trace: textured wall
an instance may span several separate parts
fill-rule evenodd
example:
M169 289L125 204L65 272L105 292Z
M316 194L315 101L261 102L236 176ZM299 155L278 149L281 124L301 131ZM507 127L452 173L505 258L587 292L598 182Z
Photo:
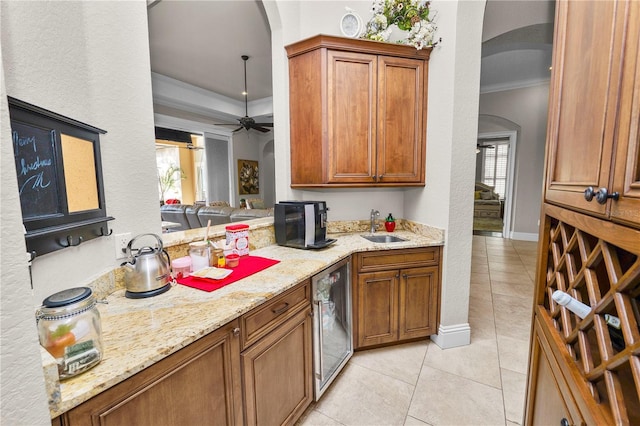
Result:
M0 249L2 265L0 269L0 370L0 424L45 424L49 419L42 372L39 346L33 313L33 303L26 260L26 248L22 231L22 222L11 140L11 133L4 81L4 69L0 74L0 171L0 215L2 222L0 229ZM0 7L0 22L6 12ZM0 58L3 52L0 44Z
M132 2L0 2L1 14L2 62L6 94L106 130L107 134L100 137L107 214L117 219L109 223L115 233L130 232L134 235L146 232L160 232L160 217L156 182L147 178L156 174L150 69L145 1ZM9 135L4 90L2 95L2 167L1 171L2 287L1 308L2 316L2 424L44 424L43 413L48 416L33 309L47 296L62 289L83 285L119 264L115 257L112 238L100 238L37 258L33 264L33 292L30 287L12 155L5 140Z
M160 217L156 181L147 177L156 175L148 38L146 28L146 8L143 2L3 2L2 6L10 13L3 14L2 27L6 89L9 95L106 130L107 134L100 137L107 214L117 219L109 223L114 233L130 232L134 235L145 232L160 233ZM112 238L99 238L84 243L78 247L65 249L37 258L33 266L33 285L37 303L53 292L82 284L112 269L118 262L115 258Z

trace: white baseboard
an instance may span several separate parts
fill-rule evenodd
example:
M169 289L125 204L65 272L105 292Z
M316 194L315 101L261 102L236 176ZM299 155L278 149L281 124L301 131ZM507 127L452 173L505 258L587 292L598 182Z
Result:
M533 241L537 242L538 240L538 234L536 233L527 233L515 232L511 232L510 237L510 239L516 240L529 241Z
M470 344L470 327L468 323L461 324L450 326L439 325L438 335L432 335L430 339L440 347L440 348L445 349L468 345Z

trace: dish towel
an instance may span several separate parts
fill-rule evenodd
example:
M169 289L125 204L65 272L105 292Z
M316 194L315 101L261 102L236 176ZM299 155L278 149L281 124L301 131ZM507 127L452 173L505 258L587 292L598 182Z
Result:
M281 261L262 257L248 255L240 257L240 261L238 266L234 268L230 268L233 272L228 276L221 280L216 280L189 276L175 280L180 284L208 292L214 291L234 282L270 267Z

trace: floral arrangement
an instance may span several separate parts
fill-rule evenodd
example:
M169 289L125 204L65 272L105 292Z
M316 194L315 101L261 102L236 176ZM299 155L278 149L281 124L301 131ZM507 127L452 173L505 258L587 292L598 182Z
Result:
M374 0L371 10L374 15L367 24L362 38L378 41L388 41L394 24L401 30L408 31L407 37L398 43L413 45L418 50L438 44L442 39L435 40L435 33L437 28L430 13L430 2L425 0Z

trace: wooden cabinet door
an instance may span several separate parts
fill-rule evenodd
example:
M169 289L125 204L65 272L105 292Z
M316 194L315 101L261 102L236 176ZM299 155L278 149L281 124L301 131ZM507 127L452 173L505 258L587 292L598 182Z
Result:
M376 55L329 50L327 54L327 116L328 138L328 183L374 183L376 150L376 101L377 95L376 86L377 70Z
M632 0L629 5L628 26L626 36L618 125L614 178L612 190L618 192L620 197L617 201L611 202L611 219L617 221L635 226L640 226L640 3Z
M272 425L293 424L302 415L313 399L312 340L312 319L309 306L292 317L241 354L242 360L246 425Z
M426 138L426 88L425 79L427 62L421 60L381 56L378 59L377 148L377 176L375 180L379 183L424 183L424 161L423 148Z
M570 1L564 0L557 3L554 43L553 74L551 78L547 143L546 199L550 202L564 205L605 216L608 203L600 204L594 199L590 202L584 198L585 188L608 188L609 182L614 135L615 118L618 100L625 9L628 5L623 1Z
M567 400L563 395L570 397L569 390L563 378L559 375L561 370L553 355L549 345L542 331L540 322L536 319L534 323L530 361L528 385L524 424L528 426L537 425L543 426L552 425L581 425L585 424L576 405L572 399Z
M399 339L402 340L428 336L436 333L436 323L438 308L438 291L439 273L438 266L400 270L399 299Z
M172 355L133 376L64 414L65 424L74 425L178 425L202 425L206 424L225 425L239 425L243 423L240 372L240 354L238 321L235 320Z
M398 270L370 273L359 273L357 281L355 304L357 315L357 329L355 333L355 347L358 348L398 341L398 284L399 274Z

